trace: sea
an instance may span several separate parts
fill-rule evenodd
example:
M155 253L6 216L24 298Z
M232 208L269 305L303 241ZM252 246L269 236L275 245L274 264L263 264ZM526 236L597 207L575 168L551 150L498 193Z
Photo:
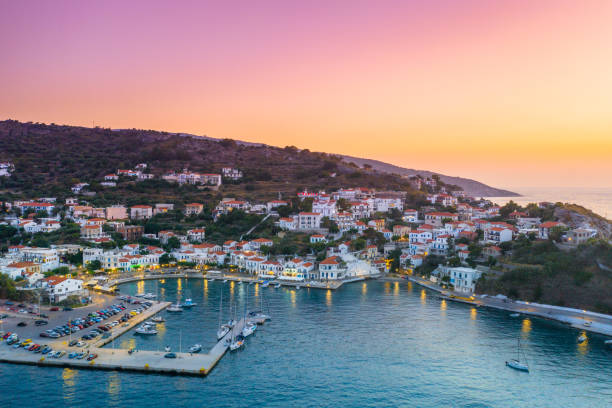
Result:
M577 342L581 332L553 321L524 317L513 318L506 312L441 300L437 294L407 281L397 282L370 281L349 283L336 290L278 288L195 279L167 279L162 281L143 281L126 284L120 287L122 293L155 292L164 300L191 297L197 306L180 314L162 313L167 320L157 335L143 338L128 332L107 347L135 347L142 350L161 350L167 345L177 352L199 342L206 349L214 344L222 292L224 300L222 320L229 319L228 304L235 304L236 313L262 308L272 316L272 320L259 328L242 350L227 353L207 378L0 364L0 407L13 407L320 407L612 407L612 351L604 346L605 337L589 333L585 342ZM519 338L530 369L528 374L505 367L505 361L515 357Z
M573 203L578 204L608 219L612 219L612 187L602 187L598 188L588 187L525 187L512 190L522 195L519 197L485 197L498 205L503 205L511 200L521 205L525 205L530 203L547 202L553 202Z

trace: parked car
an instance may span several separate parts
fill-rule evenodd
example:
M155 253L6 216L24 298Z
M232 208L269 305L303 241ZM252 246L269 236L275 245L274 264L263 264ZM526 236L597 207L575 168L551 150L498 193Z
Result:
M19 327L23 327L27 326L27 323L24 321L22 321L18 323L17 326Z
M88 358L87 356L87 361L91 361L97 358L98 356L97 354L93 353L94 354L89 354Z
M36 327L37 326L47 325L48 323L48 321L44 320L36 320L35 323Z

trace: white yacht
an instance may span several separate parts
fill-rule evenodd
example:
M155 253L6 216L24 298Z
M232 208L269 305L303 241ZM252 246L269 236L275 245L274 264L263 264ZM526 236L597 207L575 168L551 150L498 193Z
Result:
M242 334L245 338L249 336L254 333L257 327L257 324L249 322L246 322L242 330Z
M200 344L195 344L189 348L189 352L192 353L199 353L202 349L202 345Z
M228 325L224 324L220 326L217 332L217 339L220 340L228 334L231 329Z
M167 308L167 311L170 312L175 313L184 311L183 310L183 309L180 304L180 303L176 302L178 303L173 304Z
M144 324L140 326L135 330L135 333L143 335L155 335L158 333L154 326Z
M165 322L165 319L161 316L159 315L152 317L151 321L155 323L161 323Z

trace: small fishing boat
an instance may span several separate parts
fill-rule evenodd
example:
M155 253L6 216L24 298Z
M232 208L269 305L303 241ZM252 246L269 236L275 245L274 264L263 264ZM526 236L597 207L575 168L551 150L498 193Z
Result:
M189 352L192 353L199 353L202 349L202 345L200 344L195 344L189 348Z
M281 284L280 283L276 283L278 284L274 284L276 285L274 286L276 289L281 288Z
M190 308L196 305L198 305L197 304L193 302L191 298L187 298L183 304L181 306L184 308Z
M164 350L165 352L169 352L171 351L171 347L169 346L165 346Z
M223 282L224 283L228 282L228 279L224 279Z
M510 314L510 318L511 317L515 318L520 316L520 313L512 313L514 314Z
M578 338L578 342L581 343L585 342L587 339L586 335L585 334L581 334Z
M296 285L296 290L300 290L301 288L302 287L298 285L297 287Z
M263 288L265 288L269 286L270 284L270 282L268 281L264 281L261 286Z
M211 282L215 281L215 278L214 278L207 279Z
M527 361L523 351L522 351L520 343L520 337L517 340L517 358L506 361L506 366L514 369L520 371L529 372L529 369ZM523 357L523 361L521 361L521 354Z
M586 327L591 327L592 323L592 321L586 321L582 324Z
M152 317L151 321L155 323L161 323L165 322L165 319L161 316L159 315Z

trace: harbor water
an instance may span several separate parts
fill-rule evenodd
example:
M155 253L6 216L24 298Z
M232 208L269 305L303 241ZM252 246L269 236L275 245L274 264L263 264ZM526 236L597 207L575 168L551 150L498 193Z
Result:
M224 320L229 319L228 308L233 301L239 316L243 313L247 288L249 292L249 310L262 307L272 315L272 321L260 326L241 351L226 354L207 378L0 364L3 388L0 394L0 405L4 407L34 406L39 407L203 407L269 406L274 407L376 407L380 406L459 407L599 407L612 406L612 351L605 348L603 336L587 334L588 340L582 343L577 340L580 332L555 322L532 318L512 318L505 312L444 301L435 294L409 282L360 282L344 285L338 291L268 287L217 281L169 279L160 282L144 281L122 285L121 293L158 292L161 299L169 301L190 297L197 305L180 313L161 312L167 322L159 326L157 336L141 336L128 332L107 346L145 350L161 350L168 345L176 352L196 343L202 344L204 353L215 344L220 295L223 290ZM529 362L531 373L523 373L505 367L505 361L515 357L518 337Z

